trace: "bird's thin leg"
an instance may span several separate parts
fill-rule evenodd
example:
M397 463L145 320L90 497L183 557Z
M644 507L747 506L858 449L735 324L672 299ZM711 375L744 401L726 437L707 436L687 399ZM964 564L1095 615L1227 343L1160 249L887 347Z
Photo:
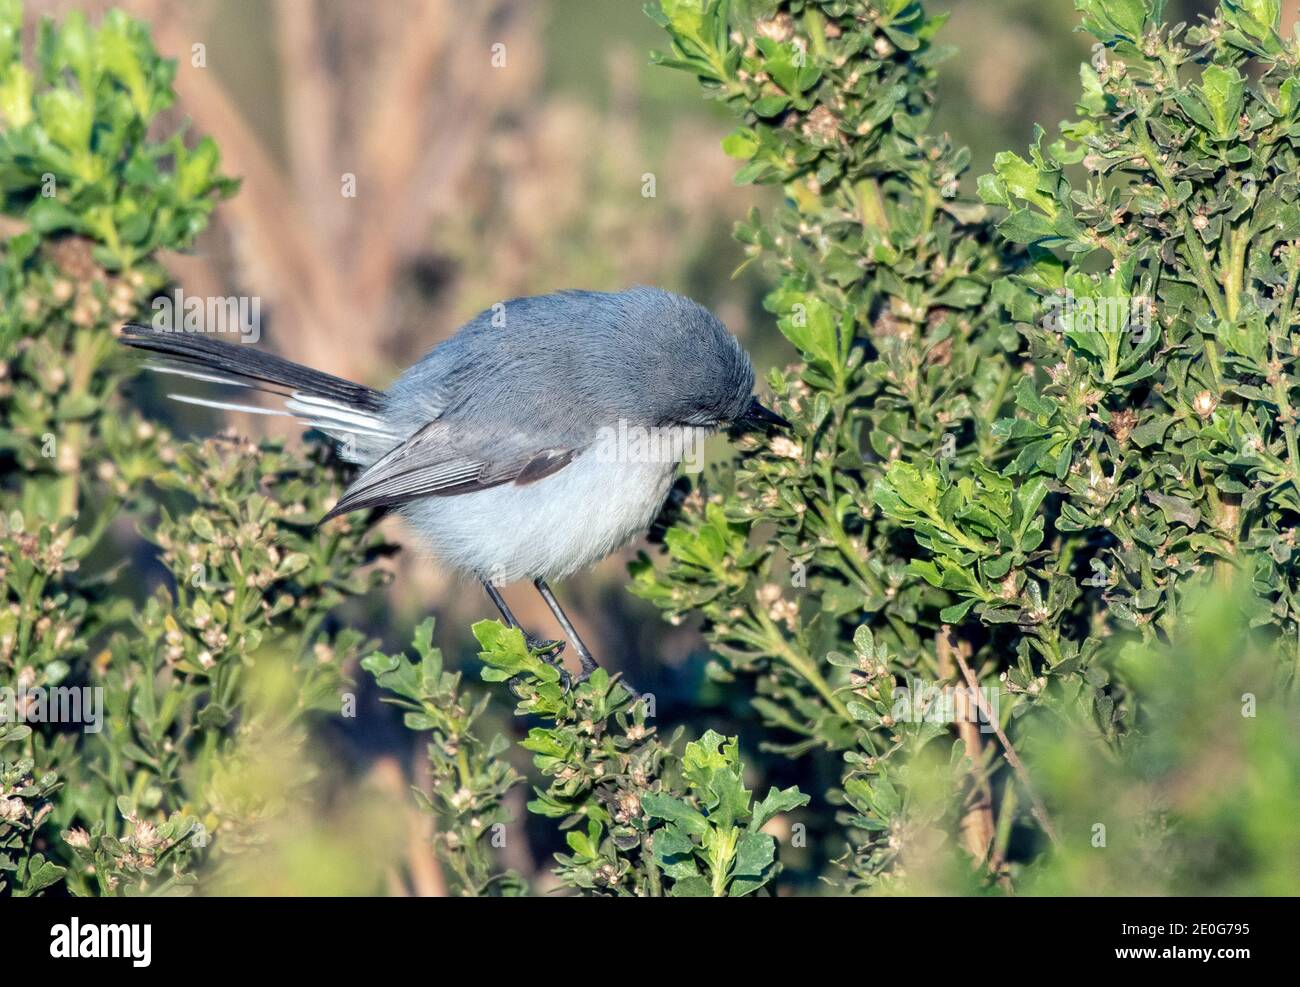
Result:
M599 665L591 654L545 581L541 579L535 579L534 585L558 621L567 639L578 653L582 668L581 679L586 679Z
M497 589L491 582L481 579L482 584L486 592L506 622L509 627L520 627L519 623L513 614L508 605Z
M486 592L501 614L508 626L518 628L523 631L526 644L532 650L548 652L550 657L557 657L563 650L565 646L565 641L545 641L537 639L526 631L515 617L503 597L494 585L487 580L481 579L482 584Z

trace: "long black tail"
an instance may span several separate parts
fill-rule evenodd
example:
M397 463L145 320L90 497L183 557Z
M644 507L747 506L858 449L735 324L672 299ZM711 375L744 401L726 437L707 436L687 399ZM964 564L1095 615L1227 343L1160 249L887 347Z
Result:
M182 365L235 377L235 381L218 381L268 389L275 393L298 391L330 399L354 409L377 412L383 409L382 392L301 365L250 346L232 344L203 334L160 330L137 323L127 323L122 328L120 338L125 345L159 354Z
M346 457L365 464L398 443L383 419L384 395L379 391L301 365L250 346L238 345L200 334L160 330L136 323L127 323L121 330L120 339L125 345L151 353L162 359L146 364L149 369L162 374L272 393L282 398L282 409L270 409L259 405L208 400L184 394L169 394L173 400L226 410L296 417L306 426L318 429L343 444Z

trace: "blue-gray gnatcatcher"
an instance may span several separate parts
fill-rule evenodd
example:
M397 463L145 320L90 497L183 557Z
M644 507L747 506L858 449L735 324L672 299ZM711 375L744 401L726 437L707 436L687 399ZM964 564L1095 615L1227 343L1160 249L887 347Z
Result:
M699 456L702 437L724 425L757 428L789 425L753 397L754 371L738 341L709 311L687 298L647 286L616 293L574 291L510 300L482 313L416 363L383 392L313 370L258 350L205 336L129 324L122 329L122 342L159 355L151 370L273 393L282 398L281 409L173 395L178 400L219 408L295 417L335 440L343 457L364 467L325 518L368 508L394 509L407 518L436 557L453 569L479 579L508 624L519 626L496 587L531 578L579 655L585 676L597 665L546 583L592 564L642 535L659 513L680 462ZM529 644L557 656L563 642L540 642L528 635Z

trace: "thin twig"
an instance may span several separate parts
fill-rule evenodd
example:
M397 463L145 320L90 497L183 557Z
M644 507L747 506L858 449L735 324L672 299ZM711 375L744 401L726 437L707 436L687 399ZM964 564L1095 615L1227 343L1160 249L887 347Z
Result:
M1014 747L986 702L979 688L978 680L959 650L954 649L952 654L960 668L981 713L991 725L1004 750L1004 756L1019 778L1030 800L1031 812L1044 831L1055 845L1059 845L1059 839L1047 811Z
M956 730L972 763L973 801L964 812L961 822L962 841L978 866L987 860L990 870L997 872L1001 862L989 858L995 831L993 818L991 789L983 764L983 750L977 725L970 716L966 703L958 695L955 710ZM951 677L956 671L952 654L968 646L966 642L954 642L949 627L943 626L936 637L936 653L940 674L946 678Z

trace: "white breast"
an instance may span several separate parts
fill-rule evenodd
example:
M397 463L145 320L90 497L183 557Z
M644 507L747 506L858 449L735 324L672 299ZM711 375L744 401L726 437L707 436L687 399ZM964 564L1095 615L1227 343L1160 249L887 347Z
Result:
M429 498L406 505L401 511L439 560L452 568L502 585L521 580L563 578L598 561L644 534L662 506L676 471L676 462L614 462L592 449L579 455L568 466L541 480L525 485L505 484L473 493Z

